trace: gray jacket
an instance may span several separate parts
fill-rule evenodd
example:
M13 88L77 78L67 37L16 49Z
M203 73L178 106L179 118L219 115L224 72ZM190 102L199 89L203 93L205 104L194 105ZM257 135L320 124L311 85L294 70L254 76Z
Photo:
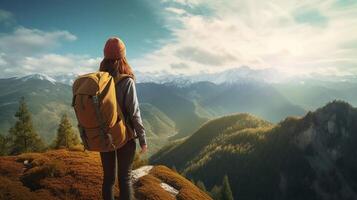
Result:
M145 130L143 124L140 111L139 104L136 91L135 83L133 79L131 78L125 78L117 83L116 86L116 93L117 101L119 105L123 112L125 118L130 120L129 121L130 125L133 129L135 133L135 134L139 139L140 146L141 145L147 144L146 139Z

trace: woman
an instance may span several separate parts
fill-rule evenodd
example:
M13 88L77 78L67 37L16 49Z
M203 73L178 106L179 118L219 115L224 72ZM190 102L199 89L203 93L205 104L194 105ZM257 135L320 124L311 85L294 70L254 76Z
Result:
M139 143L141 147L141 153L145 153L147 150L147 145L145 136L145 132L142 121L136 91L133 72L126 59L126 49L124 43L118 38L109 38L106 43L104 49L104 58L101 63L99 70L108 72L115 78L124 74L129 75L130 77L123 79L116 83L116 95L118 104L122 110L128 126L130 126L133 130L133 135L123 147L111 152L101 152L100 155L103 168L103 173L104 175L102 189L102 196L104 200L114 200L113 187L115 183L116 173L116 167L118 175L120 194L120 200L130 200L134 199L132 185L130 176L135 153L136 145L135 138L139 138Z

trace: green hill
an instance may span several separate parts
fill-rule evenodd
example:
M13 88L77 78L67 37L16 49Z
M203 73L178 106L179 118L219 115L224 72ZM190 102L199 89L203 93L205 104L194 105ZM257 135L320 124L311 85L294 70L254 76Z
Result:
M301 118L288 118L273 127L263 123L258 126L240 126L229 128L230 123L226 123L225 117L214 120L206 124L188 139L170 149L166 154L161 151L152 157L151 162L173 165L191 179L203 181L208 188L220 183L224 175L228 175L234 196L238 199L349 199L357 199L357 164L356 160L357 126L357 109L344 102L335 101ZM206 141L203 146L198 138Z
M154 106L148 103L143 103L140 105L143 122L146 131L148 142L149 140L150 149L149 153L151 156L151 154L156 152L161 148L168 143L170 137L177 133L176 125L174 121L173 121L165 114L157 108Z
M157 108L156 107L152 105L147 103L144 103L140 105L141 112L143 119L144 126L148 137L158 137L162 136L164 137L168 135L173 135L176 133L175 122L170 119L170 118Z
M234 114L209 121L200 128L191 136L186 140L172 144L170 146L166 147L151 157L151 162L158 163L163 161L169 166L174 166L179 169L183 169L188 166L188 162L198 156L201 151L211 144L215 139L221 135L229 135L235 131L247 128L268 127L272 126L269 122L260 119L248 114ZM176 147L172 147L173 144ZM172 149L169 152L168 149Z

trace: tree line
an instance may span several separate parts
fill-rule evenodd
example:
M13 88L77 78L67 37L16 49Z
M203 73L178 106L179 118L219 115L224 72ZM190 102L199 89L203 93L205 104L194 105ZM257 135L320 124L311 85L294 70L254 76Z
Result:
M70 148L79 144L80 143L78 135L74 131L67 115L63 114L59 123L56 137L51 144L47 145L36 131L33 125L32 121L32 117L30 112L28 108L24 97L22 97L19 102L19 106L17 111L15 114L16 121L13 125L9 130L7 135L0 134L0 155L15 155L27 152L41 152L50 149L66 148Z

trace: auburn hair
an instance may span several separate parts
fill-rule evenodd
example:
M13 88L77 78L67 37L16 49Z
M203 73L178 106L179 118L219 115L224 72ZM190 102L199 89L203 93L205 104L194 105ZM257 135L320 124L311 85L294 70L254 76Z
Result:
M119 75L120 74L127 74L133 77L134 79L134 74L132 69L129 64L125 56L124 58L116 59L109 59L105 58L101 61L99 71L101 71L108 72L111 76L115 77Z

